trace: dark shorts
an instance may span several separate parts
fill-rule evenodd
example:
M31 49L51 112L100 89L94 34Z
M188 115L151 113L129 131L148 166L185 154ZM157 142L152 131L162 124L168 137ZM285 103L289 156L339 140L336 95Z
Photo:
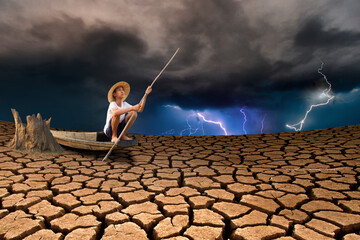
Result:
M123 129L124 129L126 124L125 119L127 115L126 113L125 116L123 120L119 123L117 130L117 136L118 138L121 133ZM112 136L112 131L111 122L112 118L111 120L110 118L108 126L104 133L105 133L106 137L107 136L110 140Z

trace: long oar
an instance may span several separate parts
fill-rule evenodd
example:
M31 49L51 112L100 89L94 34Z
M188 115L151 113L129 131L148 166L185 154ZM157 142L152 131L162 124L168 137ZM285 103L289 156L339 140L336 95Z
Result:
M133 113L130 118L119 136L116 141L111 148L102 161L107 160L109 156L114 148L120 140L120 139L124 133L128 125L131 121L134 115ZM181 48L178 48L171 58L165 66L153 81L150 87L154 86L153 85L166 68L170 63L173 59L179 50ZM146 91L140 102L139 103L140 107L146 95Z

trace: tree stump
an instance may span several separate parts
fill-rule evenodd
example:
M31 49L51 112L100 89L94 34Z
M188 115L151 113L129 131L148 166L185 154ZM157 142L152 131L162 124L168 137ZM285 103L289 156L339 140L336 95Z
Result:
M18 113L15 109L11 109L15 122L16 129L15 131L15 135L11 142L10 141L9 147L16 149L34 153L36 152L59 153L64 151L63 149L57 142L53 136L50 131L50 124L51 118L46 121L42 119L41 115L38 113L36 117L35 117L34 113L31 117L29 114L26 118L27 120L27 126L24 125L21 120Z

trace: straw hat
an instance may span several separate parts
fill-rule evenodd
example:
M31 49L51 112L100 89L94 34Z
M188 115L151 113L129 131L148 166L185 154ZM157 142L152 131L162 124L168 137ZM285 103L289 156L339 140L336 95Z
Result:
M128 83L123 81L121 81L113 85L110 89L108 93L108 99L109 103L116 100L115 99L113 96L113 93L117 87L123 87L125 94L124 99L123 97L122 101L126 101L125 100L129 94L130 90L130 87Z

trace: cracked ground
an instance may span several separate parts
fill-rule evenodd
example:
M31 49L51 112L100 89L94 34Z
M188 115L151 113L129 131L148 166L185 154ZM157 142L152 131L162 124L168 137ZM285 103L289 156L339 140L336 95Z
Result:
M128 135L139 139L139 146L114 151L108 160L103 162L104 152L81 151L68 148L61 154L32 155L10 149L5 145L14 137L14 123L0 121L0 239L23 239L27 240L44 239L79 239L84 240L100 239L104 240L117 239L137 240L148 239L284 239L360 239L360 191L359 187L360 163L360 125L328 129L298 132L269 134L221 136L170 136Z

